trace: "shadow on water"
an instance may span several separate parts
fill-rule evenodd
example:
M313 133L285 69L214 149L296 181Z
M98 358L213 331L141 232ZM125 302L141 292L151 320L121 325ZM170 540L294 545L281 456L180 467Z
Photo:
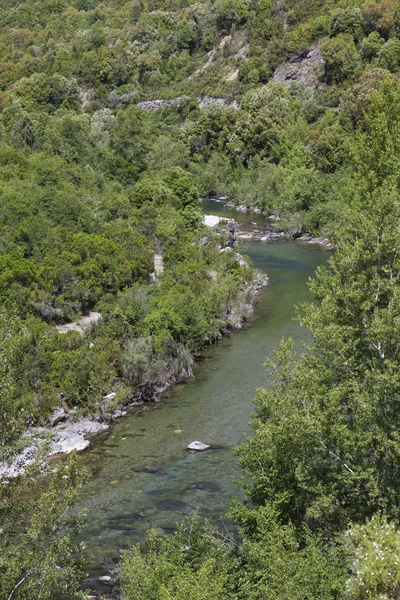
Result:
M78 500L78 508L88 508L87 526L82 536L88 551L97 556L117 556L120 548L142 541L150 527L156 527L169 532L178 520L197 511L218 524L224 515L232 497L240 495L235 481L239 474L232 448L241 443L250 432L248 422L256 389L270 384L264 364L266 357L272 357L282 337L308 341L307 332L293 319L295 312L294 305L308 300L310 296L306 283L316 267L326 261L329 254L320 248L304 243L280 241L267 243L246 242L246 252L258 269L267 273L272 284L261 292L251 327L227 337L218 344L204 350L196 368L195 377L165 394L163 403L154 410L147 410L119 421L113 427L111 436L81 458L94 475L82 491ZM198 439L220 449L197 454L185 451L187 444ZM241 215L218 205L212 209L220 215L239 219ZM92 567L91 576L99 572L98 567Z

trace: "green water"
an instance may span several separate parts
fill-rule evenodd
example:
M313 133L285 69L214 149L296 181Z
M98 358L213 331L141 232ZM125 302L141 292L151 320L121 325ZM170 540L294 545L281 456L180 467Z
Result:
M82 457L93 476L80 495L78 505L88 509L87 526L83 537L89 550L99 557L115 557L121 549L143 539L146 531L153 525L170 532L177 521L196 510L217 522L224 519L224 514L232 497L239 493L235 480L239 472L231 450L250 432L247 422L252 409L252 399L258 387L268 386L268 375L263 364L267 356L271 357L283 336L291 336L298 340L307 338L307 332L294 321L294 305L310 298L306 282L316 267L327 260L328 253L315 246L300 242L281 241L268 243L252 242L238 248L251 257L255 266L268 274L271 283L261 293L250 328L234 334L204 351L195 372L195 377L165 394L161 405L121 420L114 425L108 438ZM253 215L242 215L215 203L206 203L205 212L247 221L255 220ZM197 454L186 452L186 445L195 439L219 447L211 451Z

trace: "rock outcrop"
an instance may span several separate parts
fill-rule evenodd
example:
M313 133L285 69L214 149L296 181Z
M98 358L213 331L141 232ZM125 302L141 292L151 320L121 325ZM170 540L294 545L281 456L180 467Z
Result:
M215 215L204 215L203 220L204 225L209 226L207 227L213 228L217 227L221 221L223 221L224 220L220 217Z
M59 333L64 334L70 331L75 331L83 336L86 331L91 329L101 318L101 313L97 312L91 312L86 316L82 317L79 321L62 325L57 325L56 328Z
M109 425L89 418L84 418L74 423L63 423L59 421L56 425L50 428L40 427L32 428L26 432L23 436L26 442L25 448L15 456L10 463L4 462L0 462L0 479L11 479L22 475L27 469L31 465L37 460L39 453L43 454L40 458L41 461L46 458L52 458L67 455L74 451L80 452L89 447L91 438L108 430ZM52 417L56 419L61 417L65 420L67 416L63 409L58 409L52 413Z
M189 96L183 96L172 99L164 100L160 99L144 101L137 103L138 108L148 111L154 111L173 106L178 106L185 100L191 99ZM226 109L231 108L238 109L239 106L237 101L229 97L225 98L216 98L208 96L202 96L195 98L201 110L214 106L218 106Z
M52 413L48 420L50 427L53 427L67 419L67 415L64 409L62 407L60 408L56 408Z
M83 418L75 423L59 425L53 428L52 446L48 457L53 457L60 454L68 454L75 450L79 452L89 447L90 443L89 438L104 432L108 430L109 426L108 424L92 420L88 418Z
M302 54L278 67L273 75L272 80L278 82L288 85L295 81L301 82L307 87L317 89L321 84L321 78L324 71L325 63L319 46L314 46L308 50L307 54Z

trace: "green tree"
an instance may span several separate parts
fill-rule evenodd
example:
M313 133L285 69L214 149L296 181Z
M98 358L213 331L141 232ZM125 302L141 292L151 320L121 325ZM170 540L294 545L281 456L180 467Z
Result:
M353 80L360 69L360 58L359 53L355 45L353 37L347 33L341 33L333 38L325 40L322 44L321 48L323 57L325 60L325 77L329 83L340 83L348 79Z

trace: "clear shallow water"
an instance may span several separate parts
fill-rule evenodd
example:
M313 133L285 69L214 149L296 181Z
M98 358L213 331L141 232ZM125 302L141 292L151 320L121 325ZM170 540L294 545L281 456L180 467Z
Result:
M93 475L80 494L77 506L88 510L87 526L82 537L89 551L99 557L116 557L121 549L143 540L148 529L154 525L170 532L178 521L197 510L217 523L221 519L229 527L224 515L232 497L240 493L234 480L240 475L232 451L250 432L248 423L256 388L268 386L268 375L263 364L267 356L271 358L282 337L291 336L297 340L305 339L308 333L293 320L295 313L294 306L310 298L306 282L316 267L326 261L329 254L317 247L304 243L285 241L264 243L256 241L240 245L239 250L250 256L256 268L267 273L270 279L270 285L261 292L251 325L247 330L235 333L204 351L195 372L195 377L165 394L161 405L126 418L114 424L110 436L81 458ZM207 202L204 209L207 214L216 214L238 220L255 220L254 215L243 215L216 203ZM196 439L219 447L214 450L199 454L186 452L186 445Z

